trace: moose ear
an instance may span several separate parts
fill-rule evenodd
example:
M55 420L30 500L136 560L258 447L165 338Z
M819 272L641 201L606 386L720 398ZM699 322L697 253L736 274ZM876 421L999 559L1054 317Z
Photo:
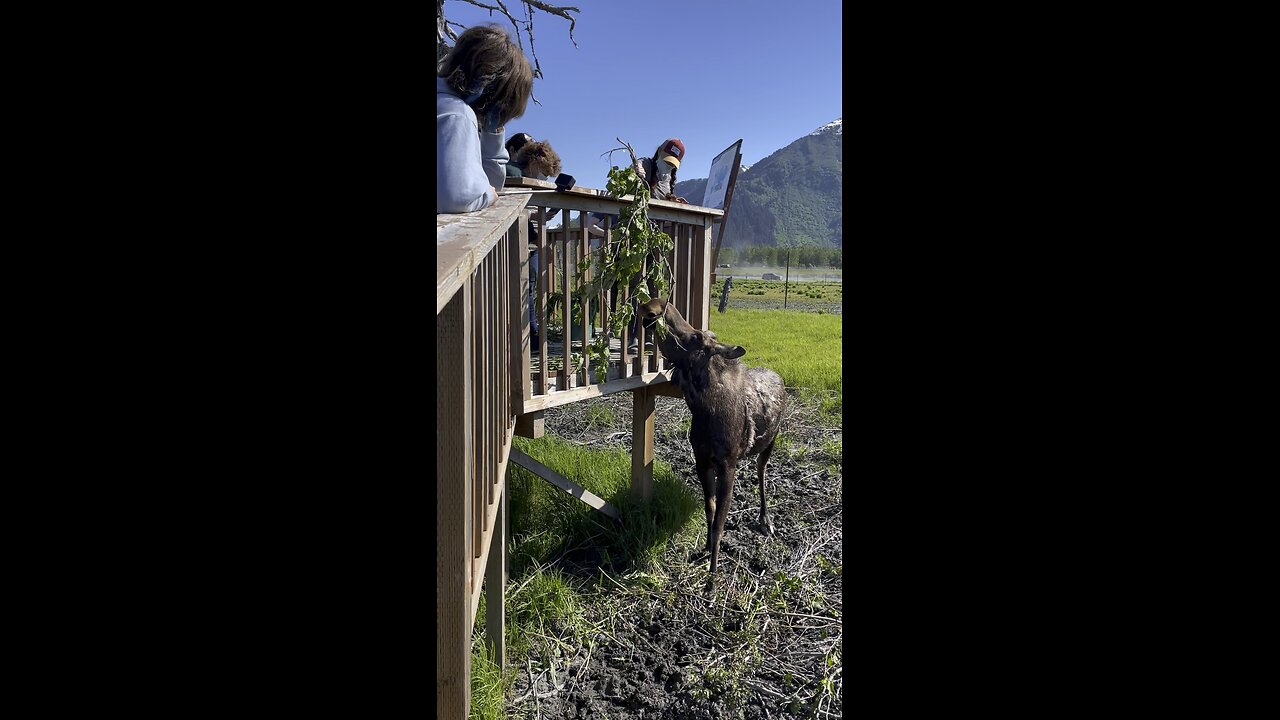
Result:
M746 350L741 346L734 346L724 353L727 358L734 359L739 358L746 354Z
M703 341L703 337L701 333L696 331L690 335L690 339L695 346L702 345Z

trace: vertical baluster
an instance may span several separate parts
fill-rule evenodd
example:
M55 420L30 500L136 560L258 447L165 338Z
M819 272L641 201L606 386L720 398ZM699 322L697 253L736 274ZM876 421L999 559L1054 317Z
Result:
M582 333L582 347L583 361L581 369L581 385L585 386L591 384L589 345L590 328L592 324L590 311L591 299L585 292L585 287L588 282L590 274L589 266L590 250L590 241L588 227L589 220L587 211L583 210L580 214L581 234L579 241L579 259L587 263L587 269L583 271L581 280L575 284L579 290L583 290L581 317L579 325Z
M504 263L499 262L500 255L493 254L494 264L496 317L494 327L495 351L492 376L494 385L498 392L495 397L495 422L492 429L495 434L494 457L494 476L493 481L495 494L491 499L496 500L497 467L501 461L501 452L506 424L506 417L504 413L503 371L507 366L508 358L503 352L503 339L508 334L505 314L507 287L505 280Z
M483 275L477 270L473 276L473 286L475 290L473 319L475 348L472 355L473 361L475 408L473 419L475 443L472 461L474 465L471 512L472 516L472 544L468 551L472 567L471 575L474 581L477 575L476 561L482 529L481 514L478 507L485 500L481 490L483 479L486 475L484 464L485 453L483 445L484 407L484 376L482 371L484 350L484 298Z
M646 338L646 330L642 322L637 322L636 327L637 355L634 361L635 375L642 375L646 372L645 361L646 357L644 353ZM646 257L642 264L641 273L646 273L652 261L651 257ZM643 286L643 279L640 281Z
M541 337L539 343L539 365L540 369L536 394L544 396L547 392L549 373L549 364L547 334L547 296L550 287L548 279L549 269L548 265L547 220L546 207L539 207L538 258L537 288L536 292L537 312Z
M490 341L491 353L489 363L489 382L494 391L490 396L491 413L489 426L490 440L490 476L487 489L488 501L486 508L486 533L492 529L487 526L488 518L488 505L493 504L497 470L501 454L498 437L500 403L497 391L499 388L497 367L501 358L498 348L498 336L506 329L501 325L500 300L502 291L500 284L499 264L491 251L489 257L489 272L491 281L492 305L492 316L490 324Z
M679 257L679 274L676 280L679 284L681 301L684 307L682 314L686 319L690 317L689 312L692 307L691 298L692 280L691 226L681 223L677 225L678 241L675 247Z
M572 331L573 327L570 286L570 278L573 266L570 236L570 232L566 221L563 231L563 248L561 262L563 263L559 269L561 290L563 296L562 311L563 323L562 352L563 360L558 383L558 391L564 391L570 388ZM565 210L567 220L569 211Z
M497 408L494 378L494 367L496 358L495 341L495 328L497 324L497 297L498 291L492 251L485 259L485 270L488 280L488 290L489 298L487 330L488 354L486 361L486 372L488 388L487 402L488 418L485 429L488 440L488 454L486 458L485 504L483 509L486 534L491 531L488 522L488 507L492 502L492 480L496 470L494 440L494 429L497 424Z
M491 367L493 354L492 338L493 314L493 283L491 269L490 255L485 257L480 266L480 272L484 279L484 345L483 349L484 421L482 427L484 453L482 457L483 476L479 495L482 501L480 507L480 517L477 521L477 525L482 527L484 534L489 531L487 520L487 508L491 500L490 482L492 470L492 460L493 392ZM480 556L482 542L475 547L476 557ZM480 536L482 541L483 532Z
M627 349L630 341L630 323L626 323L622 327L620 341L620 375L624 378L631 377L633 373L633 366ZM618 289L619 298L617 305L621 308L631 303L629 282L619 282Z
M601 323L602 332L609 333L612 315L613 288L602 284L600 293ZM601 242L601 248L602 268L604 256L612 252L612 216L607 214L603 222L605 234ZM606 381L612 380L615 367L612 362L612 344L613 340L610 336L606 349L608 356L605 371L605 377Z
M653 354L649 360L649 373L656 373L663 369L662 352L658 347L658 329L654 327L653 336ZM663 232L666 232L670 236L675 237L675 230L670 223L662 223ZM667 268L672 268L672 260L675 259L676 253L675 248L666 255ZM662 300L675 300L672 296ZM660 260L654 260L655 265L659 264Z
M508 331L504 336L508 349L510 361L509 370L503 373L504 381L509 393L506 400L508 422L518 423L534 393L535 377L533 362L535 342L530 339L534 323L531 319L536 308L535 297L535 283L532 277L533 262L529 252L529 245L535 239L528 236L531 214L527 208L508 231L509 240L505 265L509 284L509 300L506 306L509 326Z
M505 352L505 339L509 333L506 315L508 296L508 283L506 270L509 263L501 262L506 256L505 252L509 243L509 232L502 234L492 254L496 279L496 311L497 321L495 325L495 369L494 378L496 391L495 404L497 420L494 427L498 430L497 457L500 464L503 429L507 421L505 400L507 395L504 380L505 373L500 370L509 366L510 358ZM520 221L518 214L516 222Z
M688 320L694 327L706 328L709 323L711 302L710 275L714 270L711 254L711 243L714 233L711 217L707 216L702 224L691 228L693 235L692 248L694 260L692 270L695 281L694 286L694 298Z

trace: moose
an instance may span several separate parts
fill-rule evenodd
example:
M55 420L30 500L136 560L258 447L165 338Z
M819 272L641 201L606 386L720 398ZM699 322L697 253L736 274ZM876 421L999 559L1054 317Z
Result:
M672 379L682 391L692 415L692 423L689 438L695 456L696 471L704 491L711 573L717 571L719 546L729 511L738 462L743 458L756 455L760 497L759 524L767 535L774 531L767 512L766 469L785 410L787 398L782 377L768 368L748 368L737 360L747 352L740 346L729 346L719 343L714 333L692 327L671 304L661 299L652 299L638 309L641 322L648 328L655 326L660 317L664 320L667 333L656 341L663 354L675 367Z

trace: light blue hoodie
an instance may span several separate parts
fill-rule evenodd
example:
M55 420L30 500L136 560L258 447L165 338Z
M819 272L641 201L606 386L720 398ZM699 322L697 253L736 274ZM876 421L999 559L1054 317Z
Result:
M499 189L503 187L508 154L504 146L505 130L497 132L480 132L475 113L446 83L444 79L437 76L437 213L458 213L482 210L491 204L490 186Z

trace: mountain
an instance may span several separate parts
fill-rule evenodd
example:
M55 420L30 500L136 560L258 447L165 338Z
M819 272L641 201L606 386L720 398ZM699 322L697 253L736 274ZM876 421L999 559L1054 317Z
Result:
M724 247L741 247L753 245L773 246L790 244L842 247L842 118L838 118L750 166L742 166L738 173L724 240ZM708 179L702 178L678 182L674 191L694 204L702 201Z

